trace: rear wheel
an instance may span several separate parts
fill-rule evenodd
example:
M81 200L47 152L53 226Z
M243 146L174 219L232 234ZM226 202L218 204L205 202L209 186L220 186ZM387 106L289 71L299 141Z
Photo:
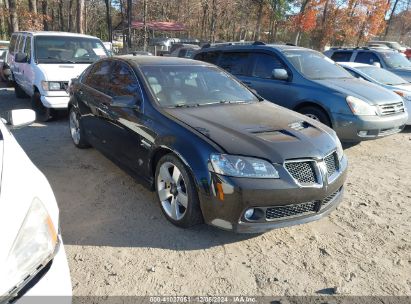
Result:
M28 96L23 90L17 83L18 82L14 82L15 94L16 97L19 98L27 98Z
M160 202L160 207L168 220L175 225L183 228L187 228L203 222L203 219L200 207L197 190L193 179L186 167L177 157L172 154L167 154L161 158L156 167L155 182L157 195Z
M41 122L45 122L51 119L51 109L44 106L41 100L41 96L39 92L34 92L34 93L31 99L31 104L32 108L36 113L36 120Z
M79 148L86 148L90 147L90 146L86 139L84 135L84 131L82 127L80 122L79 115L73 106L70 110L69 113L69 124L70 132L74 145Z
M326 112L322 109L318 107L312 106L308 106L301 108L298 112L305 115L330 127L331 127L331 123L329 118Z

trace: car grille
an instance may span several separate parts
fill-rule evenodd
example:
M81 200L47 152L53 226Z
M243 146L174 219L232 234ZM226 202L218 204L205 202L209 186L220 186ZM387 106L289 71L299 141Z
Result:
M393 103L389 104L381 105L378 106L380 114L381 115L383 116L396 114L405 112L405 110L403 102L399 102L397 103Z
M317 182L317 180L314 167L316 162L312 161L302 161L300 162L291 162L285 163L285 167L287 170L297 182L303 185L312 184L313 184Z
M271 207L266 209L266 220L274 220L291 217L302 216L316 213L326 206L338 195L341 190L341 188L336 191L322 200L318 200L310 202L284 206Z
M327 173L328 177L332 176L339 168L338 159L337 153L335 152L324 158L325 165L326 163Z

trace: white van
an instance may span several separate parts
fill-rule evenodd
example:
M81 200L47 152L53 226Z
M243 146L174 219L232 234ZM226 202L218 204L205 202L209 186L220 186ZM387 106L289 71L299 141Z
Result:
M37 120L42 121L46 121L51 118L53 114L52 109L66 109L69 101L69 96L66 91L69 81L80 74L92 63L103 57L107 57L108 53L103 44L98 38L91 36L72 33L58 32L17 32L12 34L9 50L8 60L15 86L15 91L16 97L21 98L28 96L31 97L32 108L36 111Z

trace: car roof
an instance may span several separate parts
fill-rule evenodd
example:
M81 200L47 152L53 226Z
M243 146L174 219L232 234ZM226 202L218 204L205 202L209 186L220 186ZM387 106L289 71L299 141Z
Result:
M138 66L162 65L164 66L177 65L175 66L182 65L186 65L209 66L213 66L205 62L190 59L175 57L153 56L142 56L124 55L122 56L116 56L112 58L114 58L129 62L130 64L134 64Z
M15 32L12 34L30 34L34 36L55 36L74 37L80 37L87 38L98 39L97 37L89 35L74 33L67 32L53 31L18 31L20 32Z
M200 49L199 52L206 51L217 50L215 51L228 50L233 50L240 49L253 50L257 49L268 50L276 49L280 51L300 50L313 51L310 49L301 47L293 45L285 44L266 44L259 42L243 42L245 43L239 42L230 42L226 43L219 43L212 45L207 45Z
M359 67L370 67L371 65L361 63L353 62L338 62L339 65L346 67L356 68Z
M329 52L345 52L343 51L351 52L355 51L368 52L377 52L381 53L390 52L397 52L397 51L390 48L382 48L364 47L361 47L357 48L332 48L326 51Z

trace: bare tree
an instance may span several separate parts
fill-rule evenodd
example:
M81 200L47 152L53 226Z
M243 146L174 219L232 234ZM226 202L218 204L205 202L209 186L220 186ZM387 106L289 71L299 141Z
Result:
M145 52L147 49L147 14L147 0L143 0L143 28L144 26L143 33L143 48Z
M68 31L70 32L74 31L74 19L73 8L74 0L69 0L69 6L68 23Z
M32 13L37 14L38 10L37 12L37 0L30 0L28 1L29 11Z
M77 0L77 32L83 34L84 34L84 0Z
M106 8L106 18L108 33L108 41L112 42L112 27L111 10L111 0L105 0Z
M11 32L15 32L19 31L19 27L17 11L17 5L16 0L8 0L8 4L10 13L10 30Z
M400 0L395 0L394 5L389 17L386 28L384 38L387 36L392 22L392 18L394 14L397 7L397 5L399 1Z
M59 29L60 31L64 31L64 23L63 6L63 0L59 0L58 6L59 18Z
M42 2L42 6L43 22L43 27L45 31L49 30L48 21L48 0L43 0Z
M127 22L128 26L127 37L127 42L128 50L131 50L132 46L132 42L131 39L132 35L131 34L132 16L132 0L127 0L127 16L128 20Z
M265 0L259 0L257 1L258 7L258 11L256 24L254 36L254 40L260 40L261 27L263 14L263 10L265 2Z

